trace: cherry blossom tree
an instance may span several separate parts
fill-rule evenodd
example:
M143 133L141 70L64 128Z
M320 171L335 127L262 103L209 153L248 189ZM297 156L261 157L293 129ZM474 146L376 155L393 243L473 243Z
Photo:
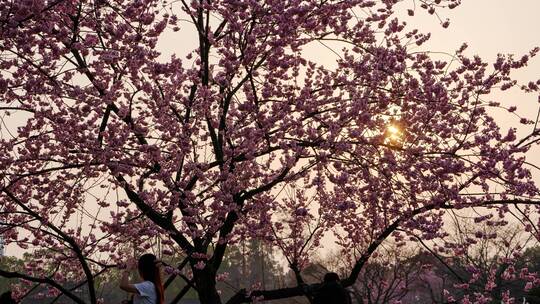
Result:
M444 239L444 216L448 211L482 209L497 215L494 220L484 216L477 219L500 225L516 205L527 229L533 233L538 225L538 190L533 181L525 153L537 143L539 132L534 121L522 117L520 123L534 127L528 136L518 139L515 128L502 128L490 114L490 108L516 108L489 100L493 90L515 88L536 95L540 81L519 85L509 73L526 65L538 48L519 58L500 54L492 66L478 56L468 57L465 45L442 60L418 49L430 35L406 27L393 13L397 0L248 0L21 0L0 0L0 114L2 118L0 149L0 208L1 234L7 245L22 248L30 258L23 272L0 269L0 276L22 280L16 294L23 297L31 288L46 286L51 297L66 297L77 303L99 303L96 280L138 253L158 248L163 257L173 254L187 256L177 267L168 267L169 281L180 275L198 293L201 303L236 303L312 295L301 274L324 236L332 236L355 263L342 283L349 287L384 240L391 238L400 243ZM296 286L272 290L252 288L222 300L215 286L227 247L243 239L257 239L281 251L296 277ZM458 6L459 0L422 0L415 10L435 15ZM306 54L313 45L325 45L335 53L335 60L329 64ZM160 47L165 42L186 47L188 37L195 37L196 44L191 51L164 56ZM86 289L84 297L74 291Z

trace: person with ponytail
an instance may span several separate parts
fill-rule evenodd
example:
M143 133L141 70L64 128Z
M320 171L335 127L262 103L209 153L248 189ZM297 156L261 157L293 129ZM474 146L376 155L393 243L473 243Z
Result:
M133 294L133 304L164 304L164 290L161 278L159 267L160 262L156 259L155 255L149 253L141 256L138 261L138 271L142 281L134 284L129 283L129 271L124 271L120 284L120 288L125 291Z

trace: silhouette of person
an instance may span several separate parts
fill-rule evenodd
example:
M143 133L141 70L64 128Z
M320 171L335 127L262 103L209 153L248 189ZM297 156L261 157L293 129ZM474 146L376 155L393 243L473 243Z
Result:
M3 304L16 304L15 300L13 299L11 295L11 291L7 291L0 295L0 303Z
M323 281L318 290L314 296L314 304L350 304L351 300L350 296L347 290L342 286L340 282L339 275L335 273L332 272L325 274Z

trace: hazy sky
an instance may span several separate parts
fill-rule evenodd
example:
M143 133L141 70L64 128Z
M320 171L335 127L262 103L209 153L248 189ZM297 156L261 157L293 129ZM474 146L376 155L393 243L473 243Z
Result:
M453 10L440 11L442 19L450 18L451 24L447 30L437 26L437 19L425 13L417 13L415 17L407 18L408 24L422 28L427 29L434 34L433 38L430 44L438 48L449 49L465 41L470 42L471 50L481 55L493 56L500 52L522 52L540 44L540 15L540 1L536 0L464 0L462 5ZM413 0L401 2L400 7L409 8Z
M438 19L424 12L419 12L413 17L405 17L409 25L432 33L432 39L423 48L435 51L451 52L460 46L463 42L467 42L469 46L466 54L478 54L483 58L492 62L498 53L513 53L519 56L526 53L533 48L540 45L540 0L464 0L462 5L453 10L441 11L441 19L450 18L450 28L444 29L438 25ZM524 114L536 114L538 105L536 96L526 96L518 92L511 92L514 94L496 95L492 98L500 98L504 104L513 104L517 106L526 106L517 113ZM523 81L540 78L540 56L531 61L529 66L514 75ZM412 7L413 0L401 2L400 7L408 8Z

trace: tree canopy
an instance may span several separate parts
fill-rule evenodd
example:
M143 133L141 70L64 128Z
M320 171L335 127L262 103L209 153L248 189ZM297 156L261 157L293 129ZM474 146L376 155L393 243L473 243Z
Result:
M463 254L463 246L455 246L443 228L448 212L471 210L476 222L503 226L514 213L528 231L537 232L538 194L526 157L528 149L537 144L539 132L534 121L523 118L520 123L534 125L534 131L519 139L514 128L504 127L489 113L492 107L508 107L488 99L493 90L520 89L529 94L538 94L539 81L519 85L509 73L525 66L538 49L518 58L500 54L492 66L478 56L467 55L466 44L443 60L414 49L427 41L430 35L408 27L395 17L396 0L193 0L44 0L22 1L0 0L0 116L0 208L1 234L8 246L17 246L31 255L23 273L0 268L0 277L23 279L17 295L37 284L48 286L51 294L69 298L76 303L99 303L95 280L137 253L158 248L161 255L182 254L187 257L179 266L189 268L193 276L184 277L197 292L202 303L236 303L310 295L301 274L325 236L332 236L346 257L354 262L342 285L351 286L381 243L391 238L399 243L436 241L438 251ZM296 277L296 284L286 288L242 291L229 299L221 299L215 285L228 246L244 239L255 239L280 250ZM331 65L306 55L306 48L319 43L331 45L336 56ZM457 7L459 0L424 0L416 10L433 14ZM188 37L195 37L196 45L187 52L161 55L163 42L189 49ZM83 298L63 283L69 281L88 291ZM527 279L536 284L539 280L532 274ZM172 279L179 272L169 267Z

